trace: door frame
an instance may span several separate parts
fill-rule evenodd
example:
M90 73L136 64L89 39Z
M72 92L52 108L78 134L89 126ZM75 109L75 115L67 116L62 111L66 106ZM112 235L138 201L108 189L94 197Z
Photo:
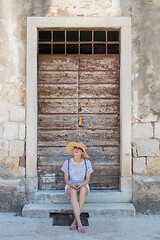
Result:
M132 201L132 172L131 168L132 164L131 151L131 21L130 17L27 17L27 72L26 95L26 182L27 192L32 194L38 192L37 160L37 117L38 112L37 103L37 47L38 37L37 30L41 28L86 28L112 28L120 30L120 177L120 184L119 189L121 193L121 202L124 198L128 202ZM101 191L100 189L95 191Z

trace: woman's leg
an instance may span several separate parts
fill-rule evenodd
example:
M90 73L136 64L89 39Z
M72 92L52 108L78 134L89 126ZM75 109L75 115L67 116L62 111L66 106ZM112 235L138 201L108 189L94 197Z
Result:
M84 205L86 196L88 193L88 188L86 186L82 186L80 189L79 196L79 204L80 212L81 214ZM81 227L78 226L78 232L79 231L83 233L87 232L86 231L83 226L79 226Z
M77 191L77 190L70 187L68 188L66 193L67 193L71 200L71 203L75 218L75 219L72 224L71 226L76 225L77 222L78 227L82 227L82 224L80 218L80 208L78 200Z
M88 193L88 188L86 186L82 186L80 189L79 196L79 202L80 212L81 214L84 205L86 196Z

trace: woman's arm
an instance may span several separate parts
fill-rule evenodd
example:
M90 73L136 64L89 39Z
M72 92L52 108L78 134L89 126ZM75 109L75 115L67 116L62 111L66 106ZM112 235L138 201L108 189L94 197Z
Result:
M88 184L90 180L90 174L86 176L86 180L81 184L79 184L79 188L82 186L84 186Z
M77 189L80 188L70 182L68 178L69 177L64 171L64 179L66 184L73 188Z

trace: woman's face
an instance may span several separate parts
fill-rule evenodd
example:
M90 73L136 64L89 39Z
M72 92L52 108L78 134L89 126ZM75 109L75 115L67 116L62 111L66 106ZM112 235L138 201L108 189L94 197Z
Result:
M83 150L80 148L75 146L73 149L73 155L76 156L76 155L81 156L83 155Z

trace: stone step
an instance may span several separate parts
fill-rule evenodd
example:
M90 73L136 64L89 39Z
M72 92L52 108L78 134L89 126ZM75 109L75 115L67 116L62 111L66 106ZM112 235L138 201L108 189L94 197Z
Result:
M125 192L121 192L118 190L91 190L87 197L85 202L88 203L124 203L131 202L132 198L132 194L130 193ZM45 204L64 203L70 203L70 201L68 197L64 192L63 190L51 190L45 191L47 190L40 190L42 191L37 191L34 201L34 203L41 204Z
M129 203L85 203L83 210L83 212L88 213L90 217L131 217L135 216L136 212L134 207L133 204ZM46 218L50 217L50 213L59 213L72 212L71 209L71 204L36 204L30 203L32 204L26 204L23 209L22 212L22 216L25 217L36 217L40 218L41 217Z

